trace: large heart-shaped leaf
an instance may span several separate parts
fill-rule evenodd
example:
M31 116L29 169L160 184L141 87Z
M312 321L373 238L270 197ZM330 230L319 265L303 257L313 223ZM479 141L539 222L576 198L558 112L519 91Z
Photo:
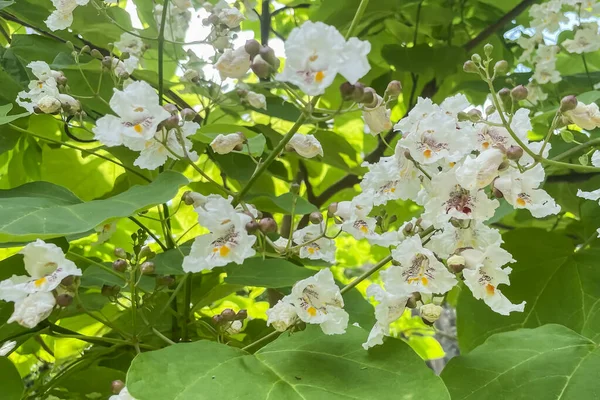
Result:
M2 400L20 400L24 389L24 386L18 371L10 360L4 357L0 356L0 386L2 389Z
M317 272L294 264L283 259L262 259L262 257L256 257L245 260L242 266L231 264L226 267L227 276L225 281L231 284L238 284L248 286L257 286L271 288L278 288L291 286L298 281L310 277Z
M318 327L310 327L306 331L282 336L252 355L242 350L209 341L201 341L174 345L161 350L141 354L134 360L128 373L127 386L134 397L146 400L159 400L245 399L249 400L282 399L303 399L307 400L338 399L384 400L389 399L449 399L448 393L441 380L433 374L407 344L391 338L382 346L366 351L360 345L366 340L367 332L351 325L343 336L325 336Z
M600 333L600 272L598 264L600 257L600 249L594 248L577 252L568 237L538 229L520 229L507 233L504 237L506 243L502 246L511 253L517 262L512 265L511 285L501 287L502 292L513 302L527 301L524 312L503 316L493 312L483 302L474 299L468 290L464 290L460 293L457 309L458 315L457 324L459 341L462 351L469 351L481 344L492 334L523 327L531 328L550 323L558 323L595 340Z
M442 377L450 393L453 400L469 399L476 400L552 399L569 400L592 399L597 398L600 391L600 382L597 377L600 366L600 354L598 344L561 325L546 325L535 329L525 329L493 335L482 345L468 354L452 359L442 373Z
M145 186L135 186L116 196L106 199L83 202L67 189L47 182L35 182L26 184L13 189L0 191L0 242L25 241L78 234L88 232L109 219L127 217L138 211L170 200L176 195L178 188L188 182L187 178L177 172L167 171L158 176L156 180Z

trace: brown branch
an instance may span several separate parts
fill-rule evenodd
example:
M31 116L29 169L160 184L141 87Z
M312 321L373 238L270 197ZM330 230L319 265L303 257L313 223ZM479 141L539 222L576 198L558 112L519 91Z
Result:
M471 50L484 41L490 36L498 30L505 26L508 22L515 18L534 2L534 0L524 0L520 3L501 18L499 20L482 31L474 38L467 43L464 47L467 52L471 51Z

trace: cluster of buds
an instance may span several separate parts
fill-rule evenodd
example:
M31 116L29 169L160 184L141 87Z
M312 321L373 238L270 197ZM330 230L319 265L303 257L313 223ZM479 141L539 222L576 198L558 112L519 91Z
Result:
M245 51L249 54L251 62L251 69L259 78L266 79L278 70L280 66L280 60L276 57L273 49L268 46L263 46L257 41L253 39L246 41L244 47Z
M239 333L241 330L243 325L243 321L248 317L247 311L244 309L236 313L232 308L228 308L223 310L220 314L217 314L212 317L212 321L215 326L222 332L226 332L227 334L232 335Z
M78 281L75 276L68 276L62 280L59 287L58 286L54 292L57 305L61 307L67 307L72 304L73 300L73 294L77 291Z
M343 101L352 101L363 105L370 108L376 107L378 104L378 96L376 92L373 88L365 86L359 82L355 84L351 84L348 82L344 82L340 87L340 91Z
M259 210L258 214L258 218L255 220L251 213L246 213L254 219L247 223L245 227L248 233L252 234L258 231L266 235L278 232L278 226L276 221L271 217L263 217L262 213Z

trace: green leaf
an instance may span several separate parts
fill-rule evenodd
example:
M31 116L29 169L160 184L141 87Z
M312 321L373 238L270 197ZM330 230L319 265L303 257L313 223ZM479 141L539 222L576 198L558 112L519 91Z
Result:
M107 199L83 202L67 189L47 182L37 182L29 183L13 189L0 191L0 238L0 242L15 241L29 241L38 238L42 239L84 233L110 219L128 217L136 212L170 200L176 195L178 188L188 182L187 178L176 172L168 171L159 175L156 180L145 186L135 186L116 196Z
M165 252L157 254L152 260L155 265L155 273L159 275L184 275L187 273L183 271L182 266L184 256L188 255L191 247L192 241L190 241L174 249L171 249Z
M294 264L286 260L276 258L263 260L262 257L247 258L242 265L229 264L225 269L227 273L226 282L230 284L237 284L247 286L255 286L269 288L279 288L292 286L298 281L310 277L317 272Z
M17 370L11 361L5 357L0 357L0 386L2 389L2 400L20 400L24 389L24 386L20 376Z
M361 347L368 334L360 328L350 326L346 334L327 336L317 327L310 327L305 331L290 335L284 334L252 355L242 350L209 341L201 341L174 345L158 351L142 353L135 358L128 373L127 386L133 396L147 400L180 400L227 399L242 398L248 400L281 399L299 399L312 400L352 398L357 399L378 399L419 398L431 400L450 399L442 382L405 343L393 339L389 340L382 346L366 351Z
M512 254L517 263L512 264L511 285L499 287L513 303L527 302L524 312L503 316L493 312L481 301L475 300L469 290L461 290L457 307L457 325L459 342L462 352L468 352L481 344L492 334L518 328L531 328L550 323L562 324L571 329L595 340L600 334L600 276L598 261L600 257L600 249L594 248L574 253L575 247L567 237L540 229L530 228L511 231L504 236L505 243L503 247Z
M516 331L493 335L482 345L469 354L453 358L445 368L441 375L450 393L453 400L470 399L484 400L545 399L576 400L596 398L600 390L600 381L596 378L600 365L600 354L598 344L563 326L557 325L546 325L535 329L520 329Z
M291 214L293 207L295 215L302 215L311 213L319 209L302 197L297 196L295 208L293 206L294 195L291 193L286 193L275 198L273 195L260 195L249 200L254 206L263 211L274 213Z
M31 114L27 112L19 114L11 115L7 115L9 111L11 111L13 107L13 104L5 104L7 105L0 106L0 125L8 124L9 123L20 118L25 117L30 115ZM0 4L0 9L2 8Z

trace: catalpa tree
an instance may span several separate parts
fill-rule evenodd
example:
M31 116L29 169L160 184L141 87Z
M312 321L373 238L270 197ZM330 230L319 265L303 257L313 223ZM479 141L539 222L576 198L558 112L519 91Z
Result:
M508 1L470 0L219 1L173 0L21 0L0 2L0 100L0 243L0 381L4 400L35 399L188 400L203 399L591 399L597 397L600 279L600 109L600 4L593 0Z

